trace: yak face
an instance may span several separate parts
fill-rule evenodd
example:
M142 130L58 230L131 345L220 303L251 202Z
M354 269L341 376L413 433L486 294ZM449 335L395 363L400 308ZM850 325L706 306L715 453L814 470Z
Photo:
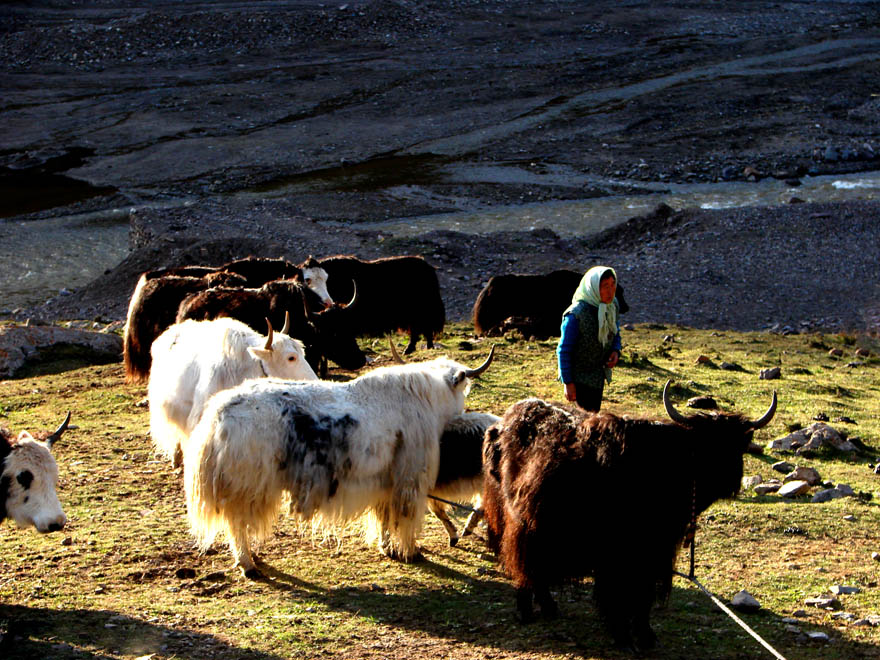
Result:
M318 266L309 266L307 261L302 268L302 279L304 286L316 294L324 308L330 307L334 302L329 293L327 287L328 274L324 269Z
M48 443L34 439L28 432L22 432L11 446L11 450L3 462L0 477L0 520L5 509L5 516L13 519L18 526L22 528L32 526L42 533L62 530L67 520L56 494L56 487L58 479L58 469Z
M354 333L351 315L352 310L337 304L333 304L321 313L309 314L309 323L314 327L314 336L311 342L317 346L321 353L344 369L354 370L358 369L366 364L366 357L359 347Z
M306 359L303 343L282 333L274 333L269 346L259 347L248 347L248 352L253 358L259 361L266 375L291 380L316 380L317 376Z

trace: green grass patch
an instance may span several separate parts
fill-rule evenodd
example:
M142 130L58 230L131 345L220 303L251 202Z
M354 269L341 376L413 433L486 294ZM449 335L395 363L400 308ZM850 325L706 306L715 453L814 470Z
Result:
M400 658L618 658L592 604L590 579L554 589L563 614L556 620L523 627L514 622L514 592L482 540L484 529L449 549L440 523L428 517L423 542L425 561L407 566L388 560L364 544L358 524L328 534L281 514L273 537L256 549L270 579L250 583L233 570L223 544L203 555L195 551L187 528L180 474L151 453L144 387L125 384L119 364L55 369L0 383L0 423L14 430L52 428L72 409L75 426L55 448L60 470L59 495L71 522L62 533L43 536L5 524L0 530L0 656L4 658ZM782 459L817 469L825 481L848 484L861 496L820 504L749 493L715 505L699 520L696 577L724 600L745 588L763 604L760 612L741 616L788 659L844 659L880 657L880 628L858 625L804 604L804 599L825 594L835 584L858 586L860 593L838 597L844 610L858 619L880 613L879 565L870 555L880 551L880 478L869 468L880 445L880 365L875 357L860 358L860 367L847 367L856 346L870 345L871 338L699 331L679 326L641 325L624 332L624 358L606 392L605 409L613 412L664 417L660 393L667 377L676 381L671 393L682 412L688 397L711 394L723 409L761 415L776 389L780 407L772 423L756 435L760 444L812 423L817 412L827 412L831 425L861 439L871 450L855 457L827 451L817 456L746 455L745 474L773 478L772 462ZM529 341L515 336L478 341L467 324L451 324L440 338L440 351L418 351L412 359L427 359L441 353L475 367L496 343L496 363L474 384L467 407L499 414L521 397L563 399L554 364L555 341ZM653 623L662 643L655 658L756 658L771 657L692 585L676 578L668 607L654 612ZM380 361L388 358L387 339L373 338L362 341ZM572 525L579 524L579 512L602 502L572 501ZM760 369L781 366L780 380L760 380ZM832 643L809 642L803 635L817 630L829 634ZM343 381L355 374L336 370L331 377ZM845 350L840 359L827 356L833 346ZM597 529L596 543L614 543ZM687 557L683 552L678 569L687 572ZM739 365L741 369L720 369L721 362ZM796 614L796 625L781 621Z

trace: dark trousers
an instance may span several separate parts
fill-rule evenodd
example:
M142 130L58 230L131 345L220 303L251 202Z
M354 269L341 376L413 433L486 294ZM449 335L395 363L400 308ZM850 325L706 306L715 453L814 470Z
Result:
M578 406L587 411L598 412L600 408L602 400L604 387L596 388L580 383L576 383L576 401Z

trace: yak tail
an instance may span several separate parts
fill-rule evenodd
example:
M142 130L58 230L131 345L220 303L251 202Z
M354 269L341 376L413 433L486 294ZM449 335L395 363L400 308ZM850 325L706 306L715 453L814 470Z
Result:
M142 274L131 297L128 309L123 342L123 360L127 381L134 383L145 382L149 374L151 359L150 350L153 337L148 338L144 336L146 329L146 319L142 319L143 313L143 291L147 281L146 274Z
M210 546L219 532L224 532L229 540L248 535L260 541L270 535L285 493L283 486L277 479L277 464L273 464L274 470L267 472L265 465L272 462L276 449L259 440L241 435L242 429L238 428L234 438L224 427L223 415L213 408L208 408L184 447L184 481L188 519L191 531L199 548L203 551Z

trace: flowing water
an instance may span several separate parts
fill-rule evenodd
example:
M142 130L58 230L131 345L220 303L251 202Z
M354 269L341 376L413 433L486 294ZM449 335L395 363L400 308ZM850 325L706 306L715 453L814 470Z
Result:
M469 233L548 228L563 236L588 235L650 211L663 202L676 209L688 207L717 208L787 204L793 196L806 201L828 201L858 199L880 199L880 171L852 175L804 177L800 186L792 187L779 180L767 179L754 183L679 184L612 181L592 181L598 185L633 184L657 192L631 196L609 196L587 200L548 202L409 218L371 224L370 227L396 235L415 235L435 229L446 229ZM28 222L0 221L0 243L5 253L0 261L0 312L43 303L47 299L87 283L119 263L128 253L128 209L110 209L106 211ZM521 168L499 167L459 167L443 173L442 179L493 182L546 184L555 174L552 170L533 175ZM399 186L391 191L401 198L416 198L427 195L419 186ZM560 182L569 179L568 173L562 171L557 174Z

